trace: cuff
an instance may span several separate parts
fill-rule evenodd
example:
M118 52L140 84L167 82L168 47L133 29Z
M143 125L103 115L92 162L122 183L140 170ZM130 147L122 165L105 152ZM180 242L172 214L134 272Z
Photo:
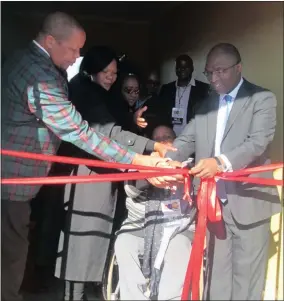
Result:
M223 171L228 172L232 172L233 170L231 162L229 161L227 157L223 154L222 153L219 157L224 161L225 165L225 170Z
M151 140L148 140L145 147L145 152L149 152L150 153L154 151L154 146L155 142Z

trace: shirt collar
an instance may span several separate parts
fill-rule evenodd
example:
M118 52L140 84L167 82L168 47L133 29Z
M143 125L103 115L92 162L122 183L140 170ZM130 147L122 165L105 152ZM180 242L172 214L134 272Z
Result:
M234 99L235 99L240 88L243 82L243 78L241 78L240 82L238 84L230 93L226 94L221 94L220 97L221 95L221 99L223 99L225 95L230 95L234 101Z
M33 43L44 52L50 57L50 55L47 51L47 50L42 47L37 41L33 40Z
M195 86L195 79L193 78L192 77L188 85L187 86L187 87L191 86ZM178 83L177 79L175 83L176 88L178 88L177 81Z

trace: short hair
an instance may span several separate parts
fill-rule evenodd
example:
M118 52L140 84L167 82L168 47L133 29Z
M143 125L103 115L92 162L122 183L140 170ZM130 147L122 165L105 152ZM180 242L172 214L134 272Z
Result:
M63 40L69 37L71 33L74 29L78 29L83 31L83 29L76 19L69 15L65 13L61 12L55 12L50 14L44 19L39 35L52 35L55 39L59 40Z
M238 63L241 62L241 58L240 54L238 50L233 44L227 43L220 43L212 47L207 56L207 57L214 52L218 52L218 51L229 55L235 58Z
M154 136L156 132L160 129L164 129L167 130L167 135L165 135L163 136L161 141L157 141L160 142L173 142L175 140L176 136L176 135L173 129L170 127L166 125L160 125L158 126L153 130L152 135L152 139L154 139Z
M120 80L121 86L129 79L133 79L137 81L139 86L140 86L141 82L140 83L140 79L138 75L133 73L124 73L126 74L122 74Z
M175 61L176 63L180 61L184 61L187 62L193 67L193 61L192 59L189 55L185 54L181 54L183 55L179 55L176 59Z

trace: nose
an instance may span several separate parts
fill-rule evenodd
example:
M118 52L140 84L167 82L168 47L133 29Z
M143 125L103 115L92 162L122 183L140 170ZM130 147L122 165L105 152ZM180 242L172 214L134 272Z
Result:
M210 82L215 83L218 79L218 77L215 73L214 71L211 75L210 80Z
M113 79L113 75L107 75L106 78L106 80L111 82Z

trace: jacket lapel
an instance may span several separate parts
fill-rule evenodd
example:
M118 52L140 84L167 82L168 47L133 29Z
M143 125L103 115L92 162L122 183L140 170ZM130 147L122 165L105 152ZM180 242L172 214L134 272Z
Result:
M219 97L220 96L215 93L213 94L212 94L208 100L209 104L208 108L207 121L207 134L208 144L209 156L211 156L213 152L215 143L216 132L217 118L218 111L219 107Z
M237 95L235 100L234 101L229 117L226 125L222 141L225 139L232 126L235 121L237 117L243 110L246 104L250 99L250 96L247 95L250 95L246 92L245 85L246 87L246 83L244 80L244 82L240 88Z
M170 89L171 93L170 91L171 97L171 107L175 107L176 91L176 87L175 82L173 82L171 87Z
M186 114L187 122L188 123L191 118L192 118L194 109L197 101L198 95L198 90L197 86L191 86L191 89L189 95L187 110L187 116Z

